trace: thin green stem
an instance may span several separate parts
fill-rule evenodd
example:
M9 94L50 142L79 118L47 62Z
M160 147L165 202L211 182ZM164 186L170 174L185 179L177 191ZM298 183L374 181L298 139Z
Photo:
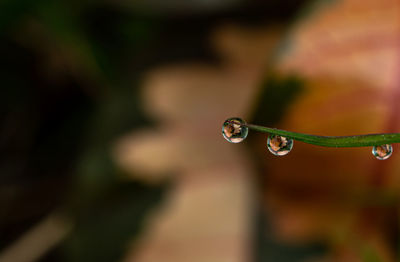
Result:
M306 143L320 146L331 147L355 147L376 146L395 143L400 143L400 133L389 133L371 134L348 136L322 136L306 134L294 132L273 128L266 127L250 124L245 124L245 126L252 130L261 132L266 133L278 135L282 136Z

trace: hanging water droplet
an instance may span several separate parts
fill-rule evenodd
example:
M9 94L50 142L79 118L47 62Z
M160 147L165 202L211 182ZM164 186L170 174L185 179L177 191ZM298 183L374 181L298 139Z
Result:
M384 144L386 145L374 146L373 145L372 154L379 160L385 160L389 158L392 154L393 153L393 149L392 145L388 144Z
M248 133L248 127L244 126L247 123L243 120L235 117L236 118L230 118L226 120L223 124L222 129L222 133L224 137L228 142L235 143L239 143L241 142L247 137Z
M268 150L273 154L278 156L282 156L286 155L292 150L293 146L293 139L288 138L281 136L272 134L268 136L267 144Z

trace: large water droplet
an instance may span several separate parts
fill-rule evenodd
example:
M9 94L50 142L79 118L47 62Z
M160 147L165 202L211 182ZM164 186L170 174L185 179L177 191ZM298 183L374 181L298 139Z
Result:
M384 144L386 145L374 146L372 150L372 154L379 160L385 160L389 158L392 154L393 153L393 149L392 145L388 144Z
M248 133L248 127L244 126L247 123L243 120L235 117L236 118L230 118L225 121L222 126L222 133L224 137L228 142L235 143L239 143L241 142L247 137Z
M272 134L268 136L267 144L268 150L273 154L278 156L282 156L286 155L292 150L293 146L293 141L292 139L277 135Z

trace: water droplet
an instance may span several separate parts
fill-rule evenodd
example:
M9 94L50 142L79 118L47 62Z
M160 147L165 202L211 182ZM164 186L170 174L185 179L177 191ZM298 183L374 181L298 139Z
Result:
M222 129L222 133L224 137L228 142L235 143L239 143L241 142L247 137L248 133L248 127L244 126L247 123L243 120L235 117L236 118L230 118L226 120L223 124Z
M293 139L288 138L281 136L272 134L268 136L267 144L268 150L273 154L278 156L282 156L286 155L292 150L293 146Z
M374 146L372 150L372 154L379 160L385 160L389 158L392 154L393 153L393 149L392 145L388 144L384 144L386 145Z

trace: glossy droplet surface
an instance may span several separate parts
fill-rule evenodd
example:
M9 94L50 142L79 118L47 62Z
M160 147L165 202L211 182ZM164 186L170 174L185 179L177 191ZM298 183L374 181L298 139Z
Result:
M385 160L389 158L392 154L393 153L393 149L392 145L388 144L384 144L386 145L374 146L372 150L372 154L379 160Z
M273 154L278 156L282 156L286 155L292 150L293 146L293 141L292 139L277 135L271 135L268 137L267 144L268 150Z
M247 137L248 133L248 127L244 126L247 123L245 121L239 118L230 118L226 120L225 121L222 126L222 132L223 136L228 142L235 143L239 143L241 142Z

